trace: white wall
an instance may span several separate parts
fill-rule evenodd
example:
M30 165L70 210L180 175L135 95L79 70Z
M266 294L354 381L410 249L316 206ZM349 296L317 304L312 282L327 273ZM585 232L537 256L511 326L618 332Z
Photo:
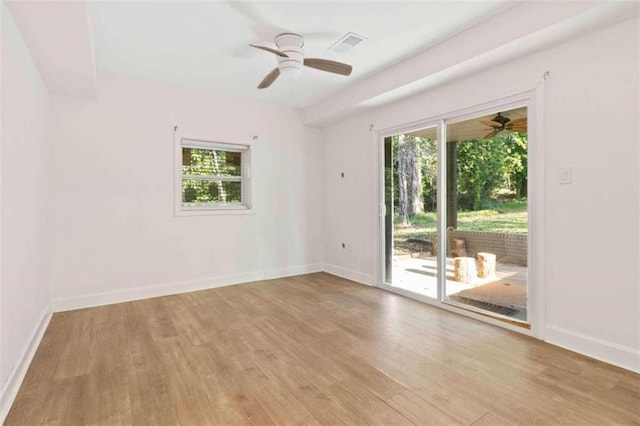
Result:
M377 171L374 167L377 151L375 139L369 131L370 123L379 129L400 125L506 96L537 84L547 69L551 74L544 88L544 187L544 217L546 224L545 280L546 288L546 314L543 333L549 341L629 368L640 370L640 289L637 263L640 256L638 244L638 125L638 19L633 19L596 33L554 47L393 104L369 111L325 129L325 203L324 258L327 269L372 284L374 279L374 254L377 246L375 228L378 218L375 208ZM573 166L573 184L560 186L555 181L557 169L562 166ZM352 243L352 250L346 253L339 246L344 241ZM340 171L345 171L346 179L339 178Z
M1 251L2 255L0 284L0 420L7 408L5 403L11 399L21 379L21 369L26 368L32 344L39 339L34 338L45 324L49 313L49 285L47 275L45 217L45 187L49 149L48 129L49 96L18 29L6 7L2 3L2 48L1 109L2 113L1 172Z
M193 89L181 88L110 74L103 74L99 76L97 102L57 96L52 97L53 130L53 151L50 177L51 247L50 276L55 310L65 309L258 279L322 270L322 148L320 132L301 126L297 111L220 96ZM233 142L248 142L251 135L259 135L253 146L253 178L255 214L175 217L173 205L174 170L173 125L186 134Z

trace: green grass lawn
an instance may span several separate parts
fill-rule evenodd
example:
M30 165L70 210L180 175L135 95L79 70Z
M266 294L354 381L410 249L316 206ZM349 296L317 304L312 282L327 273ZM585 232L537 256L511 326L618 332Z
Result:
M526 200L520 200L497 203L493 208L477 211L458 211L458 229L463 230L471 230L493 232L501 232L522 234L527 232L527 204ZM410 217L410 226L405 228L397 227L394 233L394 240L405 240L410 237L418 237L422 235L435 235L436 231L436 212L430 212L428 213L419 213ZM399 224L399 216L394 216L394 223Z

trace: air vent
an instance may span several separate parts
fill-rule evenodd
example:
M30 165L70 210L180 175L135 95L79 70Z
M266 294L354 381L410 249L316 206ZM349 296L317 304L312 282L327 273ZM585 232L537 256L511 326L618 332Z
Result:
M344 53L353 48L365 40L365 37L349 32L329 47L328 50L338 53Z

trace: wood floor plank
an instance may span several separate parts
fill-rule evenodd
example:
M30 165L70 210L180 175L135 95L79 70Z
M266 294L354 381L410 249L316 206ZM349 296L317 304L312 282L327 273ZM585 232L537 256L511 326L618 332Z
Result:
M363 387L358 386L357 383L349 381L343 381L332 385L329 389L330 394L350 413L354 416L353 423L360 422L365 424L390 425L411 425L412 423L408 418L388 404L383 401Z
M487 413L471 425L473 426L511 426L510 424L497 416L491 413Z
M640 375L632 373L507 330L447 312L400 296L323 273L318 273L54 314L6 420L6 425L77 424L218 424L222 425L269 424L443 424L488 425L517 424L640 424Z
M416 424L441 425L461 425L461 423L438 408L430 403L422 399L414 393L408 390L402 392L387 400L387 404L394 408Z
M421 398L464 425L470 425L486 414L486 406L477 398L473 395L464 392L460 392L454 387L443 384L432 386L423 386L412 389L413 392Z

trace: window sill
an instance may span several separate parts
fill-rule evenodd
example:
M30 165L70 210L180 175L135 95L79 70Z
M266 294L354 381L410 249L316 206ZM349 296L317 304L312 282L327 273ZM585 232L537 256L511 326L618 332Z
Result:
M230 215L255 215L255 209L239 208L220 208L216 209L196 208L186 208L182 207L175 212L175 216L207 216Z

